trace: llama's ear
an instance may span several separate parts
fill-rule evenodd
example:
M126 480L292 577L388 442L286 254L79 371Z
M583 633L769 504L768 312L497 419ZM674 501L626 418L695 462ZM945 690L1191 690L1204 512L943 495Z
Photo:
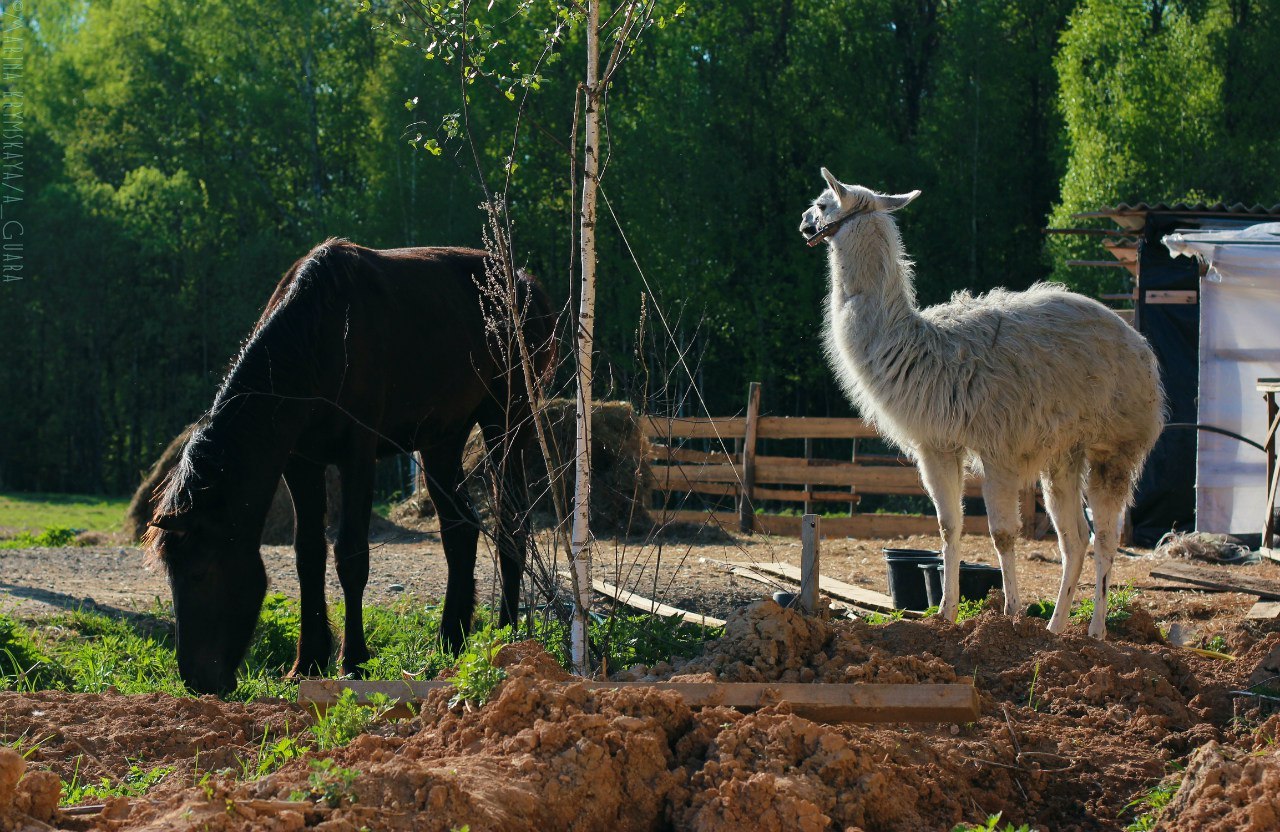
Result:
M832 175L828 169L821 167L821 174L828 185L837 196L843 197L849 190Z
M898 210L904 207L916 198L921 194L921 190L914 190L904 194L891 195L877 194L876 199L877 206L876 210L881 211L890 212Z

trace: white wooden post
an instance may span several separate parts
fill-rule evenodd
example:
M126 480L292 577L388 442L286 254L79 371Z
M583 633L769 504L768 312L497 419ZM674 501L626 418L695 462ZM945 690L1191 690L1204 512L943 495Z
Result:
M802 548L801 583L799 597L800 607L806 614L814 615L818 608L818 596L820 569L821 517L815 514L806 514L802 516L801 526Z

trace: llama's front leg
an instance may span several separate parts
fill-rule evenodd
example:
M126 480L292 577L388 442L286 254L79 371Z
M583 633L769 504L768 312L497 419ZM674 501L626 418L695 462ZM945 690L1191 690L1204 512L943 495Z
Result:
M990 534L999 559L1003 579L1004 613L1011 616L1022 613L1017 581L1015 552L1016 542L1021 526L1021 514L1019 510L1020 479L1017 474L992 468L984 463L985 480L983 486L983 494L988 516Z
M955 621L959 603L959 568L960 554L959 539L963 525L963 464L961 456L955 452L923 451L919 453L919 465L924 485L935 505L941 533L944 564L943 575L943 596L939 614L948 621Z
M1093 513L1095 528L1094 554L1096 570L1096 579L1093 616L1088 631L1091 637L1102 639L1106 637L1107 594L1109 587L1109 575L1118 546L1120 518L1121 511L1127 499L1129 484L1127 474L1115 474L1111 465L1095 465L1090 474L1089 500Z

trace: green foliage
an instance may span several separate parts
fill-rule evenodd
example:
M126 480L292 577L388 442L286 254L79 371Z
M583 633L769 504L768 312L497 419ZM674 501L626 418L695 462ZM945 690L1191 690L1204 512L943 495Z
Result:
M1108 593L1107 616L1106 621L1109 626L1125 622L1132 614L1132 606L1139 591L1130 584L1120 587L1112 588ZM1078 623L1089 622L1092 618L1094 607L1092 596L1079 599L1072 607L1071 620ZM1041 599L1031 604L1028 609L1028 615L1047 620L1051 618L1056 607L1055 602L1047 599Z
M309 790L291 792L290 799L295 801L309 799L321 801L331 808L337 808L344 803L350 804L358 802L353 786L362 773L358 769L341 768L330 758L311 760L311 772L309 776Z
M893 610L892 612L886 613L870 612L864 618L865 622L872 625L879 625L901 620L905 616L905 611L901 610Z
M1180 779L1175 778L1162 781L1137 797L1124 807L1126 811L1133 810L1135 814L1134 820L1125 827L1126 832L1147 832L1154 829L1164 809L1176 794L1180 786Z
M962 600L958 606L956 622L959 623L975 617L982 613L987 607L987 603L986 599L980 599L976 600ZM936 605L930 607L923 611L923 616L927 617L935 615L939 612L940 607Z
M971 824L965 823L959 824L952 828L951 832L1031 832L1030 826L1025 824L1015 827L1010 821L1001 826L1002 813L997 813L988 817L984 824Z
M47 653L38 646L30 630L14 619L0 613L0 690L32 691L56 687L64 687L70 683L70 677Z
M284 736L272 740L268 733L264 733L259 742L258 748L252 758L240 760L241 775L244 780L258 779L274 772L287 763L305 756L311 750L311 746L303 744L298 737L291 734L286 723Z
M493 663L497 653L510 637L510 628L494 629L491 625L487 625L471 635L467 640L463 651L457 658L454 674L449 680L456 690L449 704L454 705L462 703L477 707L481 706L487 702L506 675L505 671Z
M311 728L319 750L326 751L342 747L364 732L390 709L390 701L384 695L378 694L371 695L371 705L360 705L355 694L351 689L344 689L337 700L321 713L317 708L316 719Z
M1129 619L1132 614L1132 605L1138 591L1130 584L1122 587L1115 587L1107 592L1107 610L1106 623L1110 626L1118 624ZM1094 603L1092 597L1085 597L1072 607L1071 619L1076 622L1087 622L1092 619L1094 611Z
M0 549L14 549L38 547L46 547L53 548L74 545L78 534L78 530L61 526L52 526L35 535L28 532L21 532L10 538L0 540Z
M60 805L65 806L79 805L113 797L141 797L167 777L174 770L172 766L158 766L151 768L145 768L135 761L121 780L114 782L109 778L103 777L96 783L80 783L79 778L80 757L78 758L70 781L64 781Z
M425 606L410 597L400 597L389 606L365 607L364 614L366 640L373 657L363 665L365 677L376 679L400 679L406 673L414 677L432 679L453 663L453 658L445 651L440 640L441 605ZM486 621L490 615L486 607L477 610L477 621ZM342 605L338 605L334 615L342 615Z

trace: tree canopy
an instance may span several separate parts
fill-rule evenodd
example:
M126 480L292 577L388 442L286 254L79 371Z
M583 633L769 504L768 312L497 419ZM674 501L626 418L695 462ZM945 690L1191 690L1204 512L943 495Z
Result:
M659 6L665 25L647 32L611 87L601 221L596 375L600 396L679 398L674 350L689 350L706 403L715 414L740 410L749 380L766 382L766 410L782 414L848 413L821 351L826 262L796 232L800 212L822 187L818 167L876 189L925 192L900 219L923 303L939 302L958 289L1021 288L1051 276L1091 293L1119 287L1063 263L1088 241L1046 242L1040 230L1077 212L1124 200L1280 201L1280 87L1267 81L1280 46L1280 0L712 0ZM537 73L515 158L508 159L518 108L501 84L461 84L449 62L404 34L414 28L378 26L407 7L387 2L189 0L4 0L5 21L21 19L22 73L3 77L8 102L22 96L23 278L0 285L0 487L124 493L172 436L206 409L231 358L288 265L328 235L375 247L480 243L484 218L474 162L456 124L464 96L481 167L496 178L510 167L515 253L568 309L574 308L569 144L583 43L556 2L499 0L470 12L500 45L487 55L510 78ZM674 345L650 321L644 345L636 345L643 291L674 325ZM554 55L537 65L548 27L565 26Z

